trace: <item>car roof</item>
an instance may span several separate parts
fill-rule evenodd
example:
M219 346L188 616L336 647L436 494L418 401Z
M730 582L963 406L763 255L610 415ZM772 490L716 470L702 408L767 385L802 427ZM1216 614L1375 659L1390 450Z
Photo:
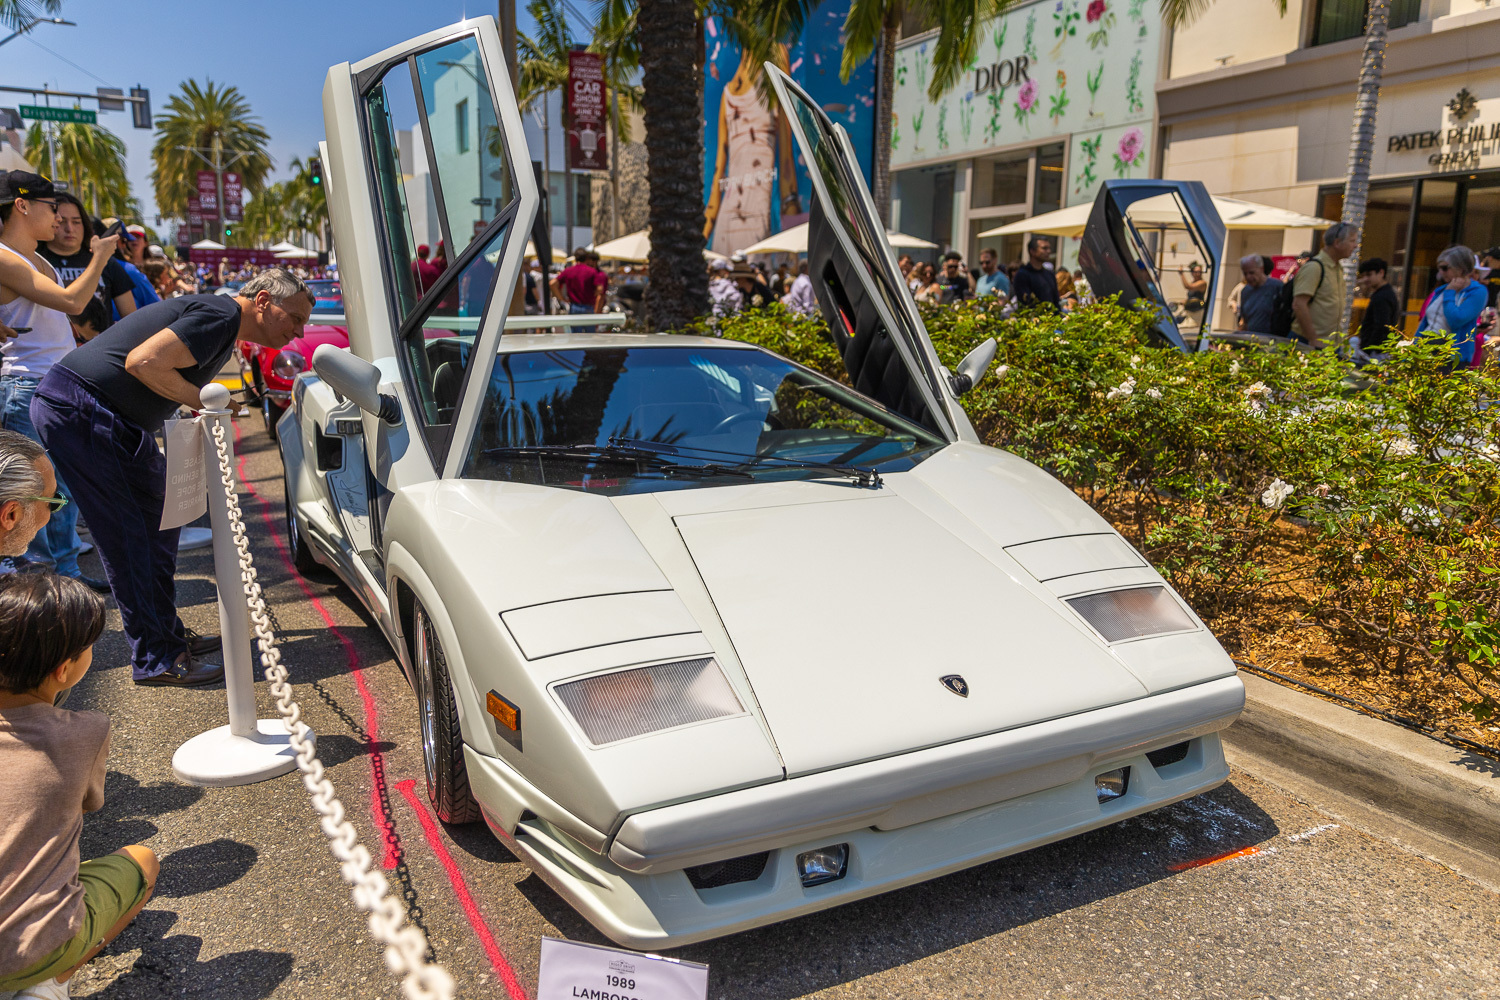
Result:
M755 345L713 337L663 334L610 332L606 333L525 333L517 331L505 333L500 339L498 350L501 354L542 350L570 350L617 347L641 348L652 347L678 347L727 348L759 350Z

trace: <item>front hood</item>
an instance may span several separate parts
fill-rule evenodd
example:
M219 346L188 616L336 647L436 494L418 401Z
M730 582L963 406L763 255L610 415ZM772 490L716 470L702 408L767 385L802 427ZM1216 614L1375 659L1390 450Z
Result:
M888 495L677 514L675 522L714 601L791 776L895 754L1133 700L1149 692L1056 603L1033 592L1002 566L1014 566L997 546L985 554L960 539L894 490ZM963 676L969 693L962 698L940 682L949 673Z

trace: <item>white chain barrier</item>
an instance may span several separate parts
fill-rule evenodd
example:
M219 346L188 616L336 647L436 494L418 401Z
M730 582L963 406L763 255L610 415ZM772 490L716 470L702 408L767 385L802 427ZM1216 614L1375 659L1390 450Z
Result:
M373 938L385 946L384 955L389 971L401 980L403 995L410 1000L452 1000L456 993L453 977L440 965L428 961L429 942L421 929L406 924L406 915L400 903L390 895L389 885L383 874L374 868L369 850L358 842L358 835L317 758L309 727L301 720L302 710L293 698L252 559L240 506L223 422L209 415L205 421L217 450L221 486L227 493L229 518L238 555L241 577L264 672L277 708L290 735L302 779L345 881L350 885L353 903L368 914L368 927Z

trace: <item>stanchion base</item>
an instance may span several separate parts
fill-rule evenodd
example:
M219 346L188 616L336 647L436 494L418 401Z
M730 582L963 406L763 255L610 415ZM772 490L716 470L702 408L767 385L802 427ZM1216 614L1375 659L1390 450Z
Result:
M232 786L253 783L284 774L296 768L295 750L291 746L290 737L280 719L262 719L257 722L258 734L250 737L234 736L227 725L203 733L183 743L173 755L173 773L184 782L205 786ZM310 731L309 738L316 739Z

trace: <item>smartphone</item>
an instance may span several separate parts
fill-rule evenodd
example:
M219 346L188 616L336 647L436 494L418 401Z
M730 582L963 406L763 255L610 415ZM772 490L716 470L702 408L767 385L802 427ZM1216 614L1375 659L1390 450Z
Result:
M31 332L32 328L28 327L18 327L13 329L14 333L19 334L25 334L23 333Z
M125 232L124 224L118 221L107 227L100 235L102 239L111 236L124 236Z

